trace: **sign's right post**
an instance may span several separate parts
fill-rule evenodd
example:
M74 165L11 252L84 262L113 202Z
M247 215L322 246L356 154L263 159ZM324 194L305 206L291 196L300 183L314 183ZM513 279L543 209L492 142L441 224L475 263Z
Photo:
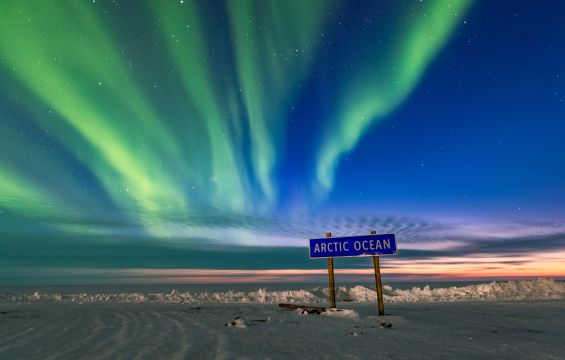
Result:
M381 278L380 269L379 257L376 255L374 255L373 258L375 278L376 287L378 304L378 308L379 316L383 316L384 314L384 303ZM371 235L375 235L377 231L373 230L372 229L371 234Z
M328 263L329 287L330 293L330 307L335 309L336 307L336 300L335 289L334 274L333 259L334 258L330 257L327 259ZM330 238L331 236L331 232L326 232L326 238Z

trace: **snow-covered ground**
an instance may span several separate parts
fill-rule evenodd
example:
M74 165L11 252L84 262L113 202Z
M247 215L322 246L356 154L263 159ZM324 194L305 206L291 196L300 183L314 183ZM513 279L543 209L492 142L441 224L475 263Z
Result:
M297 311L285 310L273 304L210 304L200 305L178 304L66 304L56 303L8 304L0 305L0 359L260 359L522 359L565 359L565 300L541 302L483 302L387 304L385 319L392 324L392 328L381 327L374 304L348 304L348 308L356 312L359 316L341 317L314 315L300 315ZM236 326L225 326L233 321Z
M0 302L0 359L381 359L565 359L565 297L562 283L545 280L531 282L495 283L458 288L406 290L402 292L392 289L387 290L389 301L385 302L386 317L376 317L377 307L368 291L357 287L340 289L338 307L349 310L318 315L278 307L275 302L293 300L311 305L327 305L321 288L319 293L299 289L294 293L274 294L266 289L241 295L202 292L193 300L187 300L187 294L173 292L151 299L148 294L126 295L58 295L54 294L2 295Z

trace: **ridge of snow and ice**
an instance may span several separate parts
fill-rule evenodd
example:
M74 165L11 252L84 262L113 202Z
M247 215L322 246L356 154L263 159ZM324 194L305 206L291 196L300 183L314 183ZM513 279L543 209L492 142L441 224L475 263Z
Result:
M316 287L309 289L274 291L269 291L265 288L261 288L256 291L192 292L181 292L174 290L168 293L79 293L75 294L43 293L38 292L23 294L19 294L11 292L0 292L0 302L16 302L20 303L39 302L92 303L187 303L191 304L214 303L279 303L283 302L292 303L325 303L329 297L329 288ZM395 289L388 285L383 286L384 298L385 302L394 303L421 302L499 301L514 300L548 300L565 299L565 283L550 279L540 278L535 280L525 281L491 282L482 284L457 287L432 288L428 285L405 290L401 289ZM336 289L337 302L367 303L376 301L376 290L359 285L351 287L341 286Z

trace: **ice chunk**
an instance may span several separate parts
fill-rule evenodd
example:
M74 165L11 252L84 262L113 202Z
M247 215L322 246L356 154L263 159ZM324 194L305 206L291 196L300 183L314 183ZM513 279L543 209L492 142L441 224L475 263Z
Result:
M226 324L227 327L240 328L247 328L245 320L241 317L236 317L231 321Z
M339 309L329 308L325 310L327 311L321 313L322 316L334 317L352 319L357 319L359 318L359 314L357 311L349 309Z

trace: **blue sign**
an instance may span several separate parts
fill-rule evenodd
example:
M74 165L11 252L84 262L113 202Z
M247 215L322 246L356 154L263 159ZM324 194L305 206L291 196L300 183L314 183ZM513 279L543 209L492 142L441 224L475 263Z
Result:
M375 235L370 235L346 237L334 237L314 239L310 239L310 258L354 257L361 256L388 255L397 255L397 250L396 243L394 234L379 234Z

